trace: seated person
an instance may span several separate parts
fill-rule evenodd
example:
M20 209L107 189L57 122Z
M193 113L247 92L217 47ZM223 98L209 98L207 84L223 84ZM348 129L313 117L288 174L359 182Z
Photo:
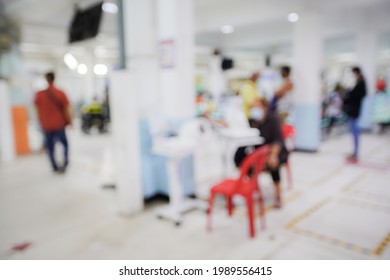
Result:
M342 112L342 97L343 89L342 87L338 82L335 86L334 90L327 94L325 98L324 103L325 103L327 108L326 110L326 114L329 119L329 124L327 128L327 133L330 134L332 129L336 123Z
M104 108L102 104L100 103L96 97L94 97L92 101L89 105L84 106L82 109L82 125L83 129L88 130L93 127L91 126L97 125L100 131L104 131L104 120L105 122Z
M280 121L277 115L269 110L268 101L264 98L260 98L254 103L250 111L250 117L249 121L252 128L256 128L260 130L260 134L264 139L263 145L270 145L271 147L270 153L266 167L266 171L270 172L275 186L275 208L281 208L282 204L281 197L280 174L280 166L287 162L288 152L285 146L282 134ZM239 148L235 156L235 162L238 167L244 158L256 147L243 147Z

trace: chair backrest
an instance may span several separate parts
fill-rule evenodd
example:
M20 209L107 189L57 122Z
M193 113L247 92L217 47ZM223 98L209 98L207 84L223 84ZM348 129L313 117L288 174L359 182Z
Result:
M290 151L290 152L294 150L295 127L291 125L286 124L282 124L281 127L283 140L285 141L285 145L288 151Z
M257 186L257 179L259 174L263 170L266 163L267 162L270 149L269 145L265 145L258 148L245 158L241 166L241 171L239 181L239 185L249 182L254 188Z
M282 130L282 135L283 139L292 138L295 136L295 130L294 126L286 124L282 124L281 128Z

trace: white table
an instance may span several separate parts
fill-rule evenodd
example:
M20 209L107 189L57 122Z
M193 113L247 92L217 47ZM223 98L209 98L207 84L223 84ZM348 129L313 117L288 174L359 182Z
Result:
M264 143L264 138L261 137L258 129L254 128L234 129L227 128L219 130L219 135L222 139L224 144L223 163L224 167L224 177L232 176L234 172L235 168L234 163L234 155L236 151L239 147L245 146L260 145Z
M179 165L182 159L192 154L196 148L196 144L187 140L181 139L178 137L170 137L172 138L160 139L154 143L152 151L155 154L161 156L166 157L168 161L169 191L169 205L160 207L156 211L157 217L173 221L176 225L180 225L183 221L182 214L192 210L200 208L199 202L194 199L188 199L183 196L183 187L180 181L179 170Z

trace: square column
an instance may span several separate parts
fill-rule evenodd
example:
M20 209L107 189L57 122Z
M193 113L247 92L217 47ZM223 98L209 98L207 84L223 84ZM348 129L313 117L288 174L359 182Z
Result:
M222 61L222 56L220 55L213 55L213 56L210 62L210 86L209 88L211 93L217 101L221 95L227 91L227 83L226 76L224 72L221 67Z
M132 214L143 210L144 189L142 181L142 165L141 146L142 142L140 130L140 123L142 118L146 118L148 113L152 113L158 109L158 88L155 28L155 0L121 0L123 16L122 26L124 31L124 58L127 66L126 70L114 72L110 80L111 90L110 96L111 100L112 128L114 144L113 151L113 164L115 172L115 182L118 198L119 211L124 214Z
M293 66L292 71L294 82L295 116L296 135L295 146L297 149L309 151L317 151L320 143L320 127L321 95L321 74L323 58L323 40L321 32L321 19L320 14L314 11L308 11L300 16L299 22L294 23L293 52Z
M356 42L357 64L361 69L366 82L367 91L367 95L364 99L362 105L359 120L359 127L362 129L369 130L372 125L372 112L374 105L375 84L376 78L377 54L378 36L378 32L373 21L367 19L374 17L374 15L371 16L366 15L361 17L366 19L359 25L359 29L357 31Z
M143 189L141 181L141 167L140 142L137 101L136 75L128 71L118 71L113 73L110 80L111 86L111 99L110 104L111 108L112 130L114 157L115 182L117 194L119 212L126 215L136 213L143 209Z
M162 113L170 119L183 119L193 117L195 113L195 97L194 74L194 29L193 0L165 0L163 1L157 1L157 16L159 55L161 101Z
M154 0L130 0L132 1L123 0L124 25L126 56L126 64L128 69L136 75L138 102L139 118L149 117L150 113L154 113L159 110L160 102L158 83L157 46L156 31L156 13L155 8L156 4Z
M15 159L15 149L14 136L13 123L11 111L11 104L9 96L9 89L5 80L0 80L0 162L9 162Z

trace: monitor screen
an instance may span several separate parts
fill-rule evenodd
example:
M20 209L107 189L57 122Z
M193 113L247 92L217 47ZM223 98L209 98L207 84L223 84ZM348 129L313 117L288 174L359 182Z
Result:
M225 58L227 57L223 58L221 65L222 70L228 70L234 67L234 63L233 59L229 58Z
M103 2L94 5L84 10L77 9L73 18L71 24L69 31L69 43L80 41L87 39L96 37L98 33L101 19L102 11L102 6Z

